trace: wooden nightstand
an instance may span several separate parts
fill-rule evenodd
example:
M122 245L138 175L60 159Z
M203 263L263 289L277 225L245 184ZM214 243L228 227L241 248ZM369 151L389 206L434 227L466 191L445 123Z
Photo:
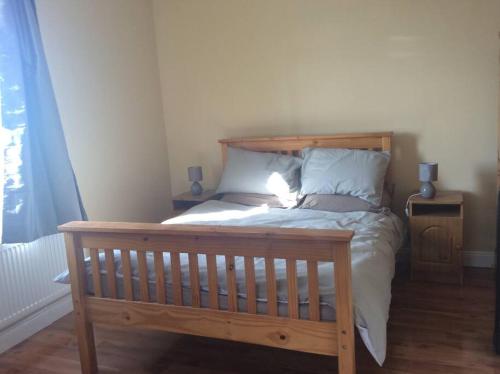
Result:
M217 199L217 195L214 190L205 190L201 195L195 196L192 195L191 192L187 192L174 196L172 199L173 208L175 213L179 214L187 210L208 200Z
M438 192L434 199L425 199L419 196L414 196L409 199L409 214L412 256L411 261L411 280L422 280L446 283L462 284L463 280L463 194L459 192Z

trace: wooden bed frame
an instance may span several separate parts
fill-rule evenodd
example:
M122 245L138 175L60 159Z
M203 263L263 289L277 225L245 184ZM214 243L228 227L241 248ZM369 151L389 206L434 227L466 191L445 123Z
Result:
M65 238L82 372L94 374L98 371L92 324L117 325L218 338L333 356L338 356L338 367L341 374L355 373L355 345L352 302L350 244L353 232L342 230L299 229L130 223L98 222L70 222L59 227ZM224 163L228 146L243 148L251 150L295 154L305 147L351 148L390 151L392 132L324 136L249 138L220 140ZM336 322L320 320L318 261L335 263L336 306ZM276 281L274 259L286 259L288 294L288 316L278 316ZM93 275L99 272L99 252L104 250L109 298L104 296L100 279L93 284L94 294L88 293L84 268L84 258L86 249L90 254ZM307 260L309 320L299 319L299 311L296 269L296 260ZM254 257L264 257L268 303L267 314L257 314ZM247 310L238 310L234 256L244 256L247 302ZM225 256L227 287L227 310L220 310L218 301L216 255ZM201 307L198 254L206 254L209 288L209 307ZM183 299L181 282L180 253L188 253L191 299L186 306ZM113 249L120 249L123 266L124 299L118 298ZM156 283L155 303L151 301L148 288L146 252L153 252ZM163 252L170 252L172 278L173 304L167 304ZM137 251L140 291L140 300L134 299L130 256L131 251Z

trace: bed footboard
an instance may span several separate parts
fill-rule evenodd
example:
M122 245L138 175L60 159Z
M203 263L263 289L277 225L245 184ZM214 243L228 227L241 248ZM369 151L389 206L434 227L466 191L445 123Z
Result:
M65 236L82 373L97 373L97 363L93 332L93 323L112 324L218 338L333 356L338 356L339 373L355 373L355 351L351 283L350 241L353 235L353 231L244 227L93 222L71 222L59 227ZM320 315L318 268L319 262L335 262L336 322L322 321ZM274 259L285 259L288 291L288 315L279 317ZM309 298L309 320L299 319L299 305L297 285L297 260L307 261L308 294ZM267 314L257 314L254 257L264 258L267 296ZM94 295L89 295L84 260L86 249L90 255L93 274L100 272L99 252L104 251L107 274L107 285L102 285L99 277L93 277ZM244 268L247 298L247 309L239 311L234 261L236 256L244 257ZM220 310L218 300L216 255L225 256L227 292L227 310ZM206 255L208 282L208 307L201 306L198 254ZM188 253L191 299L188 306L183 299L180 260L180 253ZM140 299L134 299L130 255L131 251L137 251L140 291ZM123 298L119 298L115 274L114 249L121 250L123 273ZM156 287L154 302L149 294L146 252L153 252ZM165 252L170 253L172 289L167 291L163 256ZM167 292L173 292L171 304L167 304ZM109 290L105 298L103 291L104 286Z

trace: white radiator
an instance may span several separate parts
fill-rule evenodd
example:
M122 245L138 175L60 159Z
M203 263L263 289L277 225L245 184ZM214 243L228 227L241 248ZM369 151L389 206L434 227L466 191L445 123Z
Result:
M53 278L67 268L64 240L62 234L55 234L37 240L31 243L23 244L1 245L0 250L0 332L13 328L15 324L32 316L38 312L61 299L70 292L69 286L54 283Z

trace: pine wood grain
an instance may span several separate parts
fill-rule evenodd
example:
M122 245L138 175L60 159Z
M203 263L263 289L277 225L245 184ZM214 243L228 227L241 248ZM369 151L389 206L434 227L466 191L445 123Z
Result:
M377 150L390 151L392 132L376 132L372 133L352 133L328 135L320 136L316 135L312 136L288 136L266 137L233 138L219 140L220 144L225 147L229 146L234 147L248 149L253 151L272 152L283 152L301 150L307 147L347 148L356 149L373 149ZM224 159L227 150L222 149L222 154Z
M171 269L173 288L173 292L174 304L179 306L183 305L182 284L182 280L181 267L179 253L175 252L170 252L171 264Z
M148 302L149 300L149 295L148 276L148 272L146 256L146 251L137 251L138 267L139 274L140 292L140 297L141 301Z
M139 248L146 249L147 241L147 250L152 252L159 251L164 252L166 247L170 251L188 253L200 253L200 247L204 254L264 257L273 257L277 258L301 260L334 261L335 254L330 250L332 241L347 242L353 235L353 230L344 235L344 230L337 240L334 235L331 239L311 236L303 239L293 239L293 235L289 237L286 233L282 237L271 229L268 236L264 235L255 237L252 232L252 227L245 226L240 228L240 234L227 236L222 234L218 236L202 233L198 235L194 233L190 236L184 233L180 235L174 234L159 235L123 234L112 233L108 234L102 233L88 233L81 231L75 231L83 234L81 241L84 248L116 248L134 250ZM320 231L325 230L311 230L311 232ZM337 230L328 230L334 232Z
M210 308L214 309L218 309L218 279L216 261L216 255L206 255L207 265L208 280L209 292L209 304Z
M200 285L199 272L198 259L198 255L190 253L189 256L189 269L190 281L191 295L192 299L190 304L195 307L200 307L201 303L200 294Z
M121 249L122 269L123 273L124 291L124 295L126 300L133 301L134 299L133 291L132 272L131 260L130 255L130 251Z
M159 330L225 339L235 341L253 343L269 346L328 355L337 355L337 327L335 322L318 322L233 312L229 311L209 310L202 308L181 307L173 305L161 305L154 303L131 302L92 297L88 297L86 301L90 319L95 323L110 325L119 325L140 328Z
M412 196L409 200L409 217L411 237L412 255L411 267L412 273L412 279L463 284L463 249L464 213L463 196L462 192L446 191L441 191L432 199L425 199L419 196Z
M228 310L231 312L236 312L238 305L237 290L236 277L235 260L234 256L230 256L226 255L225 257L226 273L226 280L227 288L228 296L227 294Z
M256 314L256 294L255 271L255 265L254 258L248 256L244 258L245 276L247 296L247 313Z
M268 315L273 316L278 316L277 299L276 279L275 272L275 264L273 258L265 258L266 287L267 291L267 309Z
M78 338L79 355L80 359L82 373L87 374L92 374L97 373L97 363L95 346L93 328L88 312L86 301L87 300L86 293L87 288L86 283L86 274L84 262L84 255L79 236L78 234L66 233L64 237L66 246L68 266L70 270L71 288L74 311L76 334Z
M319 241L325 240L348 241L352 240L353 232L349 230L312 229L290 228L282 228L274 227L270 228L255 226L245 226L243 231L242 227L213 225L167 224L96 221L72 221L57 227L60 232L103 233L108 237L112 234L139 234L141 239L142 245L137 246L140 248L144 246L144 243L149 241L148 235L160 235L167 238L171 235L173 237L185 236L189 238L194 236L197 237L219 237L232 238L271 239L278 236L282 240L294 240L292 241L315 239Z
M310 320L319 321L320 317L319 290L318 269L318 263L315 261L307 261L308 285L309 316Z
M154 252L154 258L155 276L156 284L155 282L156 290L156 298L157 302L161 304L165 304L167 295L166 294L165 279L164 262L163 257L163 253L159 252Z
M355 373L356 369L354 339L354 328L352 300L351 283L351 257L348 243L342 243L336 245L346 250L337 251L337 260L335 263L335 276L334 280L336 287L336 320L339 330L337 335L339 350L339 373ZM338 285L344 285L340 288Z

